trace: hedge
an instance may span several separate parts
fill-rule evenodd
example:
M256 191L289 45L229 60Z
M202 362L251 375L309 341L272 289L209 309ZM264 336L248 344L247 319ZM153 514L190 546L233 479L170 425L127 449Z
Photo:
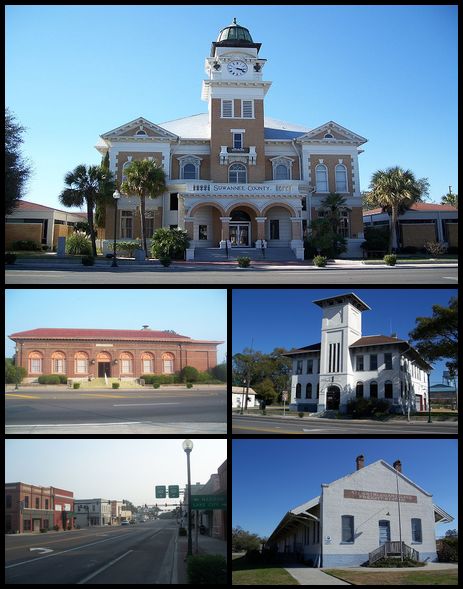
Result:
M189 584L227 584L227 567L225 557L218 555L202 555L200 556L190 556L187 560L187 571Z
M67 377L66 375L58 374L51 374L49 375L42 375L38 377L38 380L39 384L49 385L60 384L67 384Z

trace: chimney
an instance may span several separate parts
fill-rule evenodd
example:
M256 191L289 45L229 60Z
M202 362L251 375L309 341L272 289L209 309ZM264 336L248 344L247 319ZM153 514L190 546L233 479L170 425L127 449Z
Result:
M359 470L364 467L364 456L362 455L358 455L356 459L356 464L357 470Z
M143 325L142 328L142 330L149 330L149 325Z
M400 460L396 460L393 464L393 466L397 471L401 473L402 471L402 467L401 462Z

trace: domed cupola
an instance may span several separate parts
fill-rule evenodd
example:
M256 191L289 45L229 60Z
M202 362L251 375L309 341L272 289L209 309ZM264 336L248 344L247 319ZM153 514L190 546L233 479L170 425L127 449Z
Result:
M250 33L248 29L240 25L236 22L236 18L234 18L233 23L222 29L217 37L217 41L212 43L211 50L211 56L214 56L216 47L237 47L256 48L258 53L262 43L254 43Z

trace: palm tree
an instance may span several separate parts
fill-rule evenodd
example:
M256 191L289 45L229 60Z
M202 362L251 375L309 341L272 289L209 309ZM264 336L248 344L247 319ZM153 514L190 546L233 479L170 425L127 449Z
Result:
M333 231L333 233L337 233L339 228L341 216L341 210L345 207L346 203L346 198L337 193L331 192L324 199L321 204L321 208L325 213L323 218L328 221Z
M114 181L113 174L106 169L99 166L93 165L87 166L82 164L77 166L74 170L66 174L64 180L67 187L59 194L59 200L64 206L69 207L75 206L80 207L86 205L87 209L87 219L89 227L93 256L96 257L96 240L94 226L94 211L95 207L100 200L106 198L107 194L114 190Z
M383 170L378 170L373 174L370 185L370 198L376 205L381 207L391 215L391 234L390 245L394 251L398 248L397 231L397 227L399 211L408 208L415 202L421 199L423 195L424 187L422 180L417 180L411 171L396 166Z
M137 195L140 200L140 222L142 243L145 256L147 251L145 229L145 201L146 197L153 198L160 196L164 192L166 184L164 170L152 160L135 160L130 163L125 170L126 179L121 186L121 192L126 195Z

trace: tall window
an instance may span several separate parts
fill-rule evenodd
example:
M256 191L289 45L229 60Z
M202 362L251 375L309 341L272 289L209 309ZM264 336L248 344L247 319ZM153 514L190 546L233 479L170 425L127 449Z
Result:
M359 355L357 356L356 357L356 371L363 371L364 369L364 360L363 355Z
M312 385L311 383L307 383L306 388L306 398L312 398Z
M309 358L307 361L307 374L312 374L313 372L313 359Z
M242 106L242 118L253 118L254 116L254 111L253 107L254 105L254 101L252 100L242 100L241 104Z
M34 374L38 374L42 373L43 363L43 357L42 352L34 351L29 354L29 373Z
M178 193L170 193L170 210L173 211L177 211L178 209Z
M132 354L127 352L123 352L120 356L121 366L121 373L124 374L132 374L133 372L133 358Z
M128 156L128 161L123 164L122 169L121 180L122 182L126 181L127 177L126 175L126 171L129 165L131 164L132 160L132 156Z
M412 518L411 520L412 536L412 542L422 543L422 528L421 519L417 518Z
M342 543L354 543L354 517L349 515L341 515L342 523Z
M370 370L376 370L378 366L377 363L377 355L375 354L370 354Z
M392 353L385 353L384 355L384 359L385 369L388 370L392 370Z
M303 361L301 360L297 360L296 363L296 373L297 375L301 375L302 374L303 366Z
M327 169L326 165L322 164L318 164L316 167L316 192L328 192L328 178Z
M378 385L376 381L372 381L370 384L370 398L378 398Z
M142 372L145 374L149 374L154 373L154 358L153 354L149 353L143 353L142 356Z
M62 352L53 352L51 357L52 359L52 372L55 374L65 374L66 370L65 363L65 354Z
M241 149L244 147L243 134L244 133L238 132L234 132L233 135L233 149Z
M384 398L387 399L393 399L393 385L391 381L386 381L384 385Z
M221 107L222 105L222 110L221 117L224 118L232 118L233 116L233 100L227 100L223 99L222 102Z
M364 391L364 387L363 382L359 381L356 385L356 398L363 398Z
M174 372L174 358L173 354L169 353L165 353L162 357L163 369L163 373L168 374L173 374Z
M296 398L301 398L301 384L299 383L297 383L296 388Z
M240 163L233 163L229 168L229 183L247 183L247 170L245 165Z
M196 168L193 164L189 163L190 164L186 164L183 168L183 179L196 179Z
M289 171L288 167L282 164L280 164L276 166L275 171L275 180L288 180L289 178Z
M152 237L154 233L154 211L147 211L146 213L144 226L145 236L147 238L152 238Z
M121 216L120 221L121 225L120 236L122 238L127 238L131 239L133 236L133 211L121 211Z
M335 170L336 192L343 193L347 193L347 171L346 167L342 164L337 164Z
M78 374L88 374L88 354L85 352L77 352L74 357L75 363L75 373Z

